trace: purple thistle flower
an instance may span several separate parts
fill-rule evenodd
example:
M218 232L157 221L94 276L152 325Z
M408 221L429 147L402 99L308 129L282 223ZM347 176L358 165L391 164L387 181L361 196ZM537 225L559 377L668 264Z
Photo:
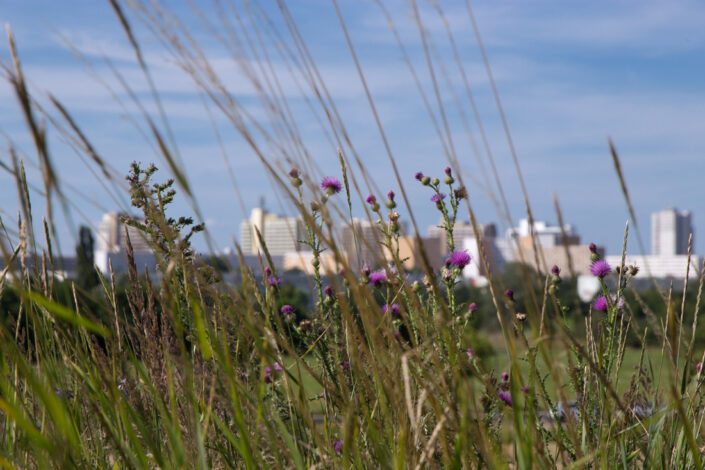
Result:
M607 262L601 259L598 259L592 263L590 269L592 274L597 277L602 279L606 276L611 272L611 268Z
M338 439L333 445L334 450L336 454L340 454L342 452L343 446L344 443L342 439Z
M457 267L462 270L466 266L470 263L471 259L470 255L464 251L455 251L450 255L449 259L451 264Z
M551 273L554 275L559 275L560 273L560 268L556 265L554 265L551 270Z
M451 168L447 166L448 167L445 167L444 171L447 176L451 176Z
M268 366L266 367L265 368L265 373L266 375L270 375L272 371L272 369Z
M424 176L422 172L421 173L420 171L415 173L415 179L419 181L421 181L422 180Z
M447 196L443 193L438 193L440 194L435 194L431 197L431 201L437 204L441 202Z
M281 314L285 315L286 316L293 315L294 311L294 308L290 305L287 304L287 305L282 306L280 310Z
M342 368L347 371L348 370L350 369L350 362L346 361L343 361L341 364Z
M698 362L696 366L696 372L699 373L701 372L702 368L702 362Z
M514 293L512 289L508 289L505 291L505 295L510 301L514 301Z
M289 176L292 178L298 178L299 176L299 170L296 168L292 168L289 173Z
M469 359L471 359L475 357L475 353L473 349L472 348L468 348L466 351L466 353Z
M595 301L593 305L595 309L595 310L602 311L606 311L607 309L607 299L603 296L599 296Z
M509 376L507 372L503 372L501 375L501 379L503 382L507 382L509 378Z
M400 316L400 311L399 306L396 302L391 305L391 314L396 317ZM388 304L386 304L382 306L382 311L385 315L389 310L390 308Z
M373 195L371 194L367 196L366 201L368 204L372 205L376 203L376 197Z
M608 307L608 303L606 297L600 296L595 300L594 305L594 309L602 311L606 311ZM625 303L623 297L620 298L618 303L616 294L611 294L611 302L613 305L617 303L617 308L620 309L624 308Z
M270 375L265 375L264 380L264 382L268 384L271 383L272 380Z
M380 286L387 281L387 276L385 271L383 270L377 270L379 271L372 272L370 275L370 279L369 283L375 286L375 287L379 287Z
M366 263L364 263L361 269L363 275L365 276L369 276L371 271L369 265Z
M509 393L505 392L500 392L499 391L498 396L507 406L512 407L512 401L511 396Z
M323 290L324 294L329 297L332 297L333 295L333 289L330 287L332 286L326 286Z
M391 201L394 201L395 195L395 193L394 192L390 190L387 194L387 198Z
M589 245L589 251L594 254L598 253L597 252L597 246L593 243L591 242Z
M524 393L528 393L530 391L530 387L527 385L525 385L523 389Z
M281 278L276 278L272 276L269 276L267 280L267 284L275 287L281 285L282 281Z
M279 364L275 362L272 367L275 371L280 372L283 370L282 368Z
M468 307L468 311L471 312L473 312L477 310L478 308L475 302L472 302Z
M267 266L266 268L265 266L264 272L266 276L271 276L272 272L271 268Z
M340 192L342 188L341 184L336 178L332 177L325 177L322 181L320 185L321 189L329 196L331 196Z

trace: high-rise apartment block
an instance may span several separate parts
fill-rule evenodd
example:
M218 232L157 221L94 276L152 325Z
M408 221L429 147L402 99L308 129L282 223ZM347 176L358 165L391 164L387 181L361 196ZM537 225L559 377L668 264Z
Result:
M653 255L665 256L680 255L687 254L689 236L693 231L691 215L690 211L679 211L674 208L670 208L652 214L651 219L651 232L652 238L651 243Z
M115 212L109 212L104 215L99 227L97 235L97 251L109 253L114 253L125 252L126 248L125 226L134 252L151 252L152 250L143 233L135 227L124 224L120 219L127 214Z
M95 263L102 273L108 274L111 264L114 272L122 272L127 270L126 252L127 240L125 234L125 228L133 250L135 263L139 269L146 265L151 269L156 266L156 260L151 247L144 234L137 228L124 224L121 219L126 213L110 212L104 215L98 229L94 257Z
M258 230L268 250L271 255L284 255L291 252L299 251L305 247L298 242L306 239L307 235L301 219L292 217L280 217L261 208L256 208L251 211L251 217L243 221L240 226L240 245L244 254L256 254L262 250L255 229Z
M383 236L377 224L368 220L354 218L352 224L342 228L341 239L342 244L341 251L347 255L348 263L354 267L359 267L365 263L370 267L374 267L378 264L378 260L382 251L379 242L383 240Z

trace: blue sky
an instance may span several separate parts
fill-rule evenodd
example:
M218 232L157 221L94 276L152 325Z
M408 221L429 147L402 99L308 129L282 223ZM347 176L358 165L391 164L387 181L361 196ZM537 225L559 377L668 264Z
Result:
M584 241L605 245L609 252L618 252L628 216L609 154L606 137L611 136L618 150L647 249L649 245L649 213L671 206L693 211L697 236L705 225L704 189L705 163L705 5L699 2L623 1L570 3L559 1L476 1L472 3L509 124L536 218L556 222L551 194L558 194L565 221L576 226ZM26 76L42 105L47 105L47 93L53 93L70 111L99 152L122 175L133 159L167 168L144 133L144 120L111 71L117 69L154 117L157 111L131 50L107 2L95 0L0 0L0 20L13 28ZM291 213L291 207L278 194L250 148L228 120L212 105L206 110L204 98L155 37L131 14L172 128L201 212L218 249L229 246L244 215L264 196L269 210ZM428 193L413 180L414 171L440 176L446 163L442 147L397 44L375 2L340 0L340 7L403 178L415 216L423 228L439 219ZM331 2L323 0L289 1L290 11L323 77L362 160L382 196L389 189L399 191ZM458 94L477 144L482 143L439 17L426 1L418 4L431 45L453 140L476 214L481 222L500 222L452 93ZM523 200L503 130L463 1L441 2L450 24L495 157L514 223L524 216ZM65 191L80 212L72 209L71 223L62 219L59 225L62 248L70 253L77 224L97 225L103 212L123 207L127 198L117 188L112 198L92 167L50 126L50 149ZM168 2L200 45L229 92L270 131L276 126L240 66L184 2ZM330 142L306 102L311 92L294 81L272 49L272 64L296 119L303 142L323 174L339 175L335 143ZM9 165L8 134L23 156L31 180L41 186L36 157L7 83L0 83L0 160ZM436 113L432 86L410 1L385 2ZM0 171L0 215L8 226L15 223L18 207L12 176ZM284 24L271 2L260 2L284 35ZM193 213L187 202L181 198L173 209L174 216ZM244 204L238 201L224 159L231 165ZM265 144L268 160L281 161L281 150ZM34 198L35 220L45 210L38 194ZM215 22L219 15L203 1L206 17ZM0 60L9 63L7 45L1 44ZM214 121L225 148L225 158L213 130ZM633 238L628 250L640 251ZM260 63L251 57L248 63L256 68ZM361 201L354 201L359 216Z

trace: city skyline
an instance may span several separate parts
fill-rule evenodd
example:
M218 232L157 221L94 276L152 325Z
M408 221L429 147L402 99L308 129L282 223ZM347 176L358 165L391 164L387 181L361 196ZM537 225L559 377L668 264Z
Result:
M530 3L476 1L473 5L536 219L555 220L552 196L555 191L565 217L579 227L584 239L618 251L628 213L606 144L608 135L614 139L635 211L643 238L648 238L649 214L669 205L691 208L696 231L705 221L705 208L693 202L703 200L698 175L705 173L704 138L700 125L705 98L699 79L703 72L705 6L696 2L596 2L569 9L548 1ZM108 2L72 1L73 9L44 0L5 4L2 20L12 25L27 80L41 105L51 110L45 91L60 99L100 153L114 168L113 180L104 186L98 169L82 162L51 125L47 134L58 175L73 203L73 225L62 217L57 228L62 251L71 252L80 222L95 225L101 214L111 209L128 211L129 203L123 182L131 161L156 162L163 180L169 177L166 164L153 151L153 145L132 125L142 117L112 73L113 68L124 76L160 127L159 111ZM149 36L140 31L144 52L179 148L179 155L205 223L218 249L228 247L240 221L264 194L275 211L286 214L291 208L231 124L213 108L207 109L192 83ZM431 225L437 217L428 195L412 178L416 170L440 176L447 160L415 84L379 9L372 2L341 6L392 148L403 170L400 176L421 226ZM372 175L377 196L398 189L349 53L333 10L328 3L304 0L290 6L355 143L362 162ZM511 157L484 68L461 2L444 2L498 167L513 222L526 211ZM494 177L485 178L461 119L451 92L442 98L449 111L450 129L475 210L481 220L500 220L488 191ZM339 174L335 144L328 141L312 116L302 113L311 90L299 89L280 61L274 64L296 117L300 116L302 138L317 167L310 178ZM5 82L0 88L0 127L13 137L32 183L43 179L11 89ZM266 121L267 116L254 88L224 49L206 40L207 50L232 93ZM433 93L417 31L404 2L392 2L395 22L428 97ZM18 208L12 175L0 173L0 217L13 221ZM423 7L421 12L440 58L449 59L445 33L434 10ZM183 7L176 7L197 39L207 37L207 29ZM194 207L180 192L171 214L194 215ZM438 76L459 95L462 89L458 75ZM45 212L43 198L33 191L36 214ZM242 201L232 188L227 164L232 167ZM482 147L475 122L470 122L477 146ZM629 238L629 252L640 250L635 237ZM208 247L201 236L193 240L201 251ZM6 63L10 58L4 41L0 53ZM362 215L361 203L353 200L357 217ZM6 152L0 160L11 168ZM273 158L282 160L280 152L273 150ZM266 11L276 18L276 8Z

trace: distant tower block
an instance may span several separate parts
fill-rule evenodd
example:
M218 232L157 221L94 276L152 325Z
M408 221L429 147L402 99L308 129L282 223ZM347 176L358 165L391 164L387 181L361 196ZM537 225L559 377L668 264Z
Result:
M679 211L674 208L670 208L652 214L651 219L651 237L652 255L669 256L687 254L689 236L693 232L691 212L687 211Z

